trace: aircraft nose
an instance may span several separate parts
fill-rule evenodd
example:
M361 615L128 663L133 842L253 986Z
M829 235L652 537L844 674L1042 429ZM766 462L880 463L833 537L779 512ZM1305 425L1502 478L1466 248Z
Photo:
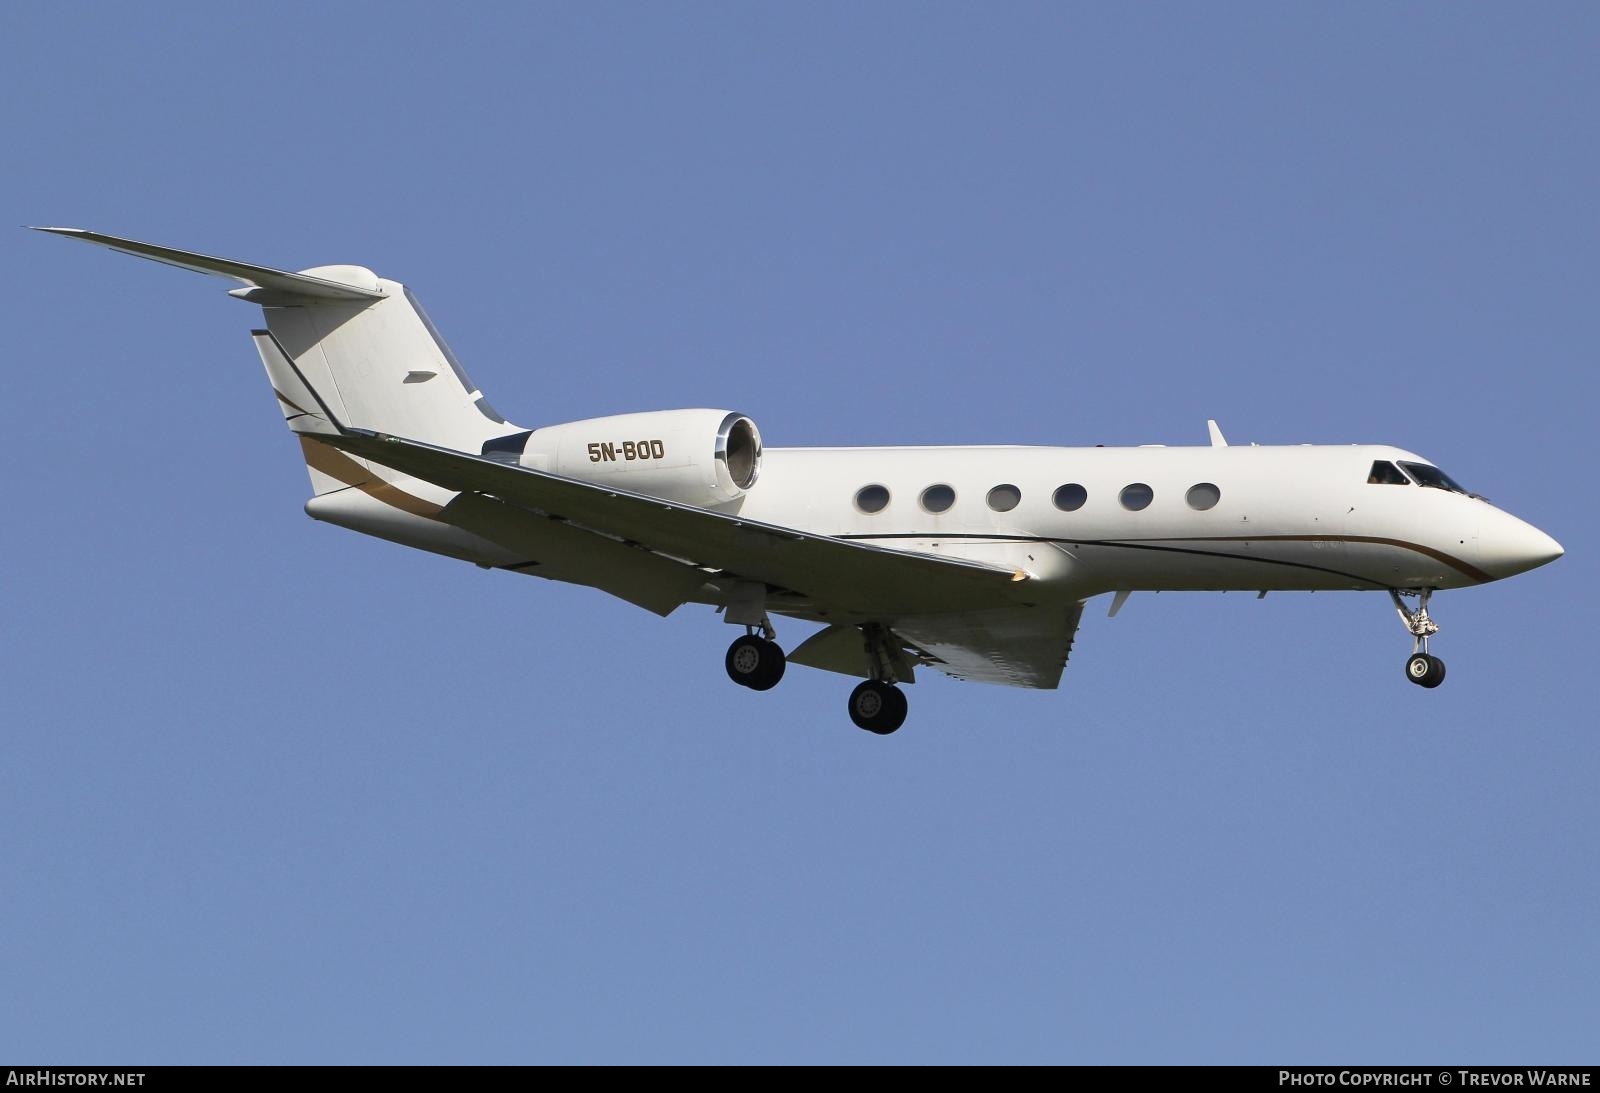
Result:
M1541 566L1560 558L1564 553L1562 546L1552 537L1534 526L1499 510L1492 510L1492 516L1486 516L1480 526L1479 543L1480 565L1495 578L1509 577Z

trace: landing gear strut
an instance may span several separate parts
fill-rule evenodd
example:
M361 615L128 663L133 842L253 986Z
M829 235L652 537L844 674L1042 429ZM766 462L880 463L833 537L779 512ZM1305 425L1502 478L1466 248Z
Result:
M773 641L754 633L752 627L752 632L736 639L729 647L725 659L725 667L730 678L736 683L754 690L763 691L771 689L782 679L786 666L786 658L782 649Z
M899 679L911 679L911 671L902 648L884 625L873 623L861 627L872 676L852 690L848 704L849 715L855 726L879 735L888 735L899 729L907 717L908 703L904 694L894 683Z
M1439 632L1439 626L1431 620L1427 609L1432 590L1424 588L1413 592L1390 589L1390 594L1402 622L1413 637L1413 653L1406 662L1406 677L1413 683L1429 689L1436 688L1443 682L1446 672L1445 662L1427 652L1429 638ZM1415 595L1419 602L1414 611L1408 609L1402 599L1402 595Z

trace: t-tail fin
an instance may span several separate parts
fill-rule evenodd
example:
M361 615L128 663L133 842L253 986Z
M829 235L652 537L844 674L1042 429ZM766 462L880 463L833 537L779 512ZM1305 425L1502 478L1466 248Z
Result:
M300 435L308 454L326 449L305 437L339 432L344 427L363 428L475 453L487 440L519 431L491 409L404 284L380 278L363 266L337 265L290 272L72 228L41 228L46 231L182 268L226 278L239 285L229 295L263 306L267 329L252 333L290 429ZM315 491L320 495L350 484L321 472L308 457Z
M383 290L381 299L360 301L318 300L264 307L267 326L278 349L294 364L308 386L344 425L382 432L476 453L487 439L518 431L493 411L440 338L410 292L400 283L379 279L358 266L314 271L321 276L365 280Z

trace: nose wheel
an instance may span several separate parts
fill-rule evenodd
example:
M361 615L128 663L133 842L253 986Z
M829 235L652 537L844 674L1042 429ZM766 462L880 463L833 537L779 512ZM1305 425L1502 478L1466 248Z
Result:
M1390 594L1402 622L1413 637L1413 653L1406 662L1406 677L1413 683L1429 689L1436 688L1443 682L1446 672L1445 662L1428 652L1428 639L1439 632L1439 626L1431 620L1427 610L1432 590L1425 588L1413 592L1390 589ZM1409 609L1401 596L1417 596L1418 604L1415 610Z
M1445 677L1445 664L1440 658L1424 653L1415 653L1406 661L1406 677L1412 682L1426 688L1434 688L1440 685Z
M730 678L737 684L759 691L769 690L782 679L786 666L785 652L774 642L752 633L736 639L730 646L725 657L725 667Z

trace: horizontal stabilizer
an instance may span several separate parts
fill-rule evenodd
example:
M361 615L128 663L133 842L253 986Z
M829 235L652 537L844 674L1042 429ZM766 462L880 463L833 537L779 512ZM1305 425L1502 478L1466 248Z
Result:
M97 244L121 252L189 270L228 278L249 289L265 290L272 298L256 301L268 304L309 300L355 301L384 299L385 293L376 287L368 288L301 273L296 273L164 247L75 228L40 227L33 229Z

